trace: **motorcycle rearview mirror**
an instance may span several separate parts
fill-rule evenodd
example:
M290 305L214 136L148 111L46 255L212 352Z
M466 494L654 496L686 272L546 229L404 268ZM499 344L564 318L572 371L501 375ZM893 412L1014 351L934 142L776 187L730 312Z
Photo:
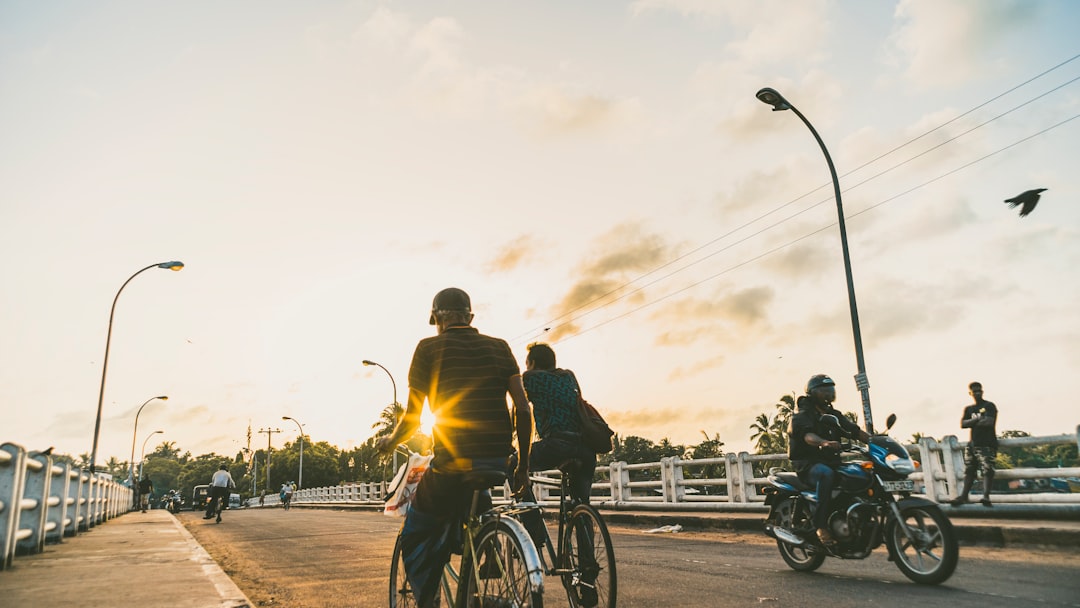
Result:
M892 427L896 423L897 417L894 412L888 416L886 422L886 428L884 432L886 435Z

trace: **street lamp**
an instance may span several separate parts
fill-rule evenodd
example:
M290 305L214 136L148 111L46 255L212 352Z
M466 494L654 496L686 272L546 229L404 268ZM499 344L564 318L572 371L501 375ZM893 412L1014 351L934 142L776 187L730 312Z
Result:
M135 471L134 462L134 453L139 416L142 410L147 404L156 399L164 401L168 401L168 396L163 395L161 396L153 397L149 399L141 405L136 414L133 432L131 455L129 463L129 481L134 482L134 475Z
M864 419L867 433L874 434L869 392L869 385L866 373L858 315L846 231L845 219L843 211L839 181L832 159L822 139L816 130L803 114L776 90L768 87L759 90L756 94L757 99L773 107L773 111L792 110L812 133L824 154L832 179L838 216L838 220L846 278L858 373L855 377L856 385L861 393Z
M382 365L376 362L368 360L363 360L362 363L365 366L370 366L374 365L382 369L387 375L389 377L392 384L393 392L393 406L398 404L396 389L396 383L391 373Z
M144 441L141 451L139 465L139 476L141 480L142 475L142 471L143 465L145 458L145 450L147 442L156 434L162 434L164 430L157 430L148 435Z
M303 458L303 426L297 419L287 416L283 416L281 420L291 420L296 423L300 432L300 447L299 470L298 484L296 489L298 490L302 488Z
M398 405L396 387L396 383L391 373L382 365L376 362L369 360L363 360L362 363L365 366L376 366L382 369L387 375L389 377L392 384L393 392L393 402L392 406L396 409ZM392 466L394 471L397 472L397 450L396 447L392 455Z
M103 397L105 386L108 359L111 340L111 334L116 304L121 293L130 281L143 272L152 268L159 268L179 271L185 266L181 261L170 261L150 265L136 272L123 283L115 296L111 307L103 365L102 377L100 386L98 402L90 463L90 473L95 474L95 467L102 411Z

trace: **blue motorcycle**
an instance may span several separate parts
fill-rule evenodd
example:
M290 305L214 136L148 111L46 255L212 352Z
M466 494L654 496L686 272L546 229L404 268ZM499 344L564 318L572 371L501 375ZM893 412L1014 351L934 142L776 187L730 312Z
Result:
M940 584L952 575L958 563L958 542L952 524L937 504L924 498L913 497L914 481L907 478L918 466L903 446L886 434L879 434L871 437L866 447L844 443L841 450L861 456L863 460L845 462L838 469L827 524L836 544L825 546L818 540L812 516L817 503L815 488L803 483L795 473L772 470L768 478L769 485L763 488L770 511L765 524L765 532L775 539L782 558L793 570L807 572L817 570L827 557L846 559L864 559L876 548L885 543L891 560L912 581L922 584ZM825 415L822 422L841 428L835 416ZM885 432L895 423L896 415L889 415Z

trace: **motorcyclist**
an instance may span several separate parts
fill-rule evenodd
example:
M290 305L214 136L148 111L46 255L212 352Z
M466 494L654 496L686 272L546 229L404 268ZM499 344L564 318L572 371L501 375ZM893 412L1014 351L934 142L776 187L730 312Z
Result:
M789 457L801 481L816 488L817 504L813 517L819 541L827 546L836 543L827 527L830 500L835 481L836 469L841 463L840 448L841 427L846 434L865 442L869 441L869 435L831 406L836 397L835 382L825 374L817 374L810 378L806 387L806 394L797 399L797 412L792 416L788 429ZM821 419L827 415L835 416L840 428Z

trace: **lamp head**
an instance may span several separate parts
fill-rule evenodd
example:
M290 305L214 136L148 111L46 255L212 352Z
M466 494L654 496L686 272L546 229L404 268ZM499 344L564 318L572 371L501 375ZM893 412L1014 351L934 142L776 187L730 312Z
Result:
M168 400L168 396L164 395L160 396L157 396L156 399L166 401Z
M282 416L282 420L290 420L293 418L286 416Z
M362 363L365 366L369 366L374 365L376 364L372 361L368 360L363 360Z
M159 268L168 269L175 271L178 271L184 268L184 264L180 261L171 261L167 262L164 262L157 265Z
M766 104L773 106L773 111L781 111L791 109L791 105L787 101L779 92L771 88L767 87L759 90L756 94L757 99Z

